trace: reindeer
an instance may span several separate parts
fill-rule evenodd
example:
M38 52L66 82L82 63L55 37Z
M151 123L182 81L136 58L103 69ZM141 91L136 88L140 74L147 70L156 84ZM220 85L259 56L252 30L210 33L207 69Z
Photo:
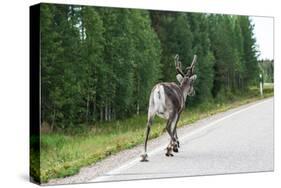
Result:
M197 77L194 71L197 56L195 54L191 66L187 67L184 72L181 67L181 63L177 54L174 59L177 73L176 77L179 83L179 85L173 82L168 82L160 83L154 86L151 92L149 102L148 115L146 131L146 135L144 145L144 152L141 156L141 161L148 161L147 148L147 144L148 138L153 120L156 115L167 120L166 129L171 139L166 149L166 157L173 156L172 151L177 152L179 147L179 143L176 130L177 124L181 113L185 107L185 103L187 96L195 96L195 91L193 87L193 84Z

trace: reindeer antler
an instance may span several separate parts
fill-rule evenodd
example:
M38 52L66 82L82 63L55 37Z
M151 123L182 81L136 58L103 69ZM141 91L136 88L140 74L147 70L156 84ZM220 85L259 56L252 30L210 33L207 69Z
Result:
M190 66L185 69L186 73L186 74L190 76L194 74L195 65L197 61L197 55L194 55L194 56L191 66Z
M175 66L178 74L181 74L184 78L184 74L181 67L181 62L179 60L179 56L177 53L174 58L175 60Z

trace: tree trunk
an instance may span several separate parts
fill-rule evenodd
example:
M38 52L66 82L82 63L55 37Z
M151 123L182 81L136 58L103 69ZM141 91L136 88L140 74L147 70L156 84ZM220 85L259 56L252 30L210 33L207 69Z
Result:
M109 106L109 121L111 121L111 114L112 116L111 112L112 114L111 103Z
M56 110L54 108L54 111L52 117L51 130L51 132L53 132L55 123Z
M229 81L229 70L227 73L227 88L229 91L230 86Z
M108 121L108 105L106 101L105 110L105 121Z
M95 121L97 116L96 113L96 103L94 101L93 106L93 111L92 116L93 114L93 120Z
M100 121L103 121L103 107L101 107L100 110Z
M139 115L140 106L139 105L139 101L137 101L137 115Z
M89 100L90 97L88 92L86 107L86 122L89 123L89 102L90 98Z

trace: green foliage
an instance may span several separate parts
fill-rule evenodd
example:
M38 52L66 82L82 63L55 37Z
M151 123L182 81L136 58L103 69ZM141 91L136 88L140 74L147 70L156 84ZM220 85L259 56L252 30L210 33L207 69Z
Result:
M215 63L214 68L215 72L214 85L212 92L214 97L216 97L218 93L227 95L227 92L231 92L235 93L240 92L247 89L249 85L253 84L258 74L257 70L258 70L256 46L253 31L253 27L250 21L249 17L243 16L236 16L214 15L209 16L210 30L211 49L214 55L215 59Z
M73 127L78 124L86 122L88 124L94 123L100 121L124 118L146 109L147 100L149 92L160 76L160 64L161 50L160 43L156 34L150 25L150 20L148 12L140 11L134 11L123 9L108 9L78 6L54 5L45 4L41 7L42 17L41 27L42 37L42 106L43 116L42 120L47 122L51 125L52 129L57 128Z
M161 62L162 68L162 76L161 80L166 81L164 82L170 81L174 81L176 74L174 60L174 55L179 54L182 63L182 67L185 67L191 64L192 59L193 55L192 44L192 35L189 24L187 20L187 17L185 13L170 13L156 11L151 13L152 24L161 42L162 52Z
M198 55L198 62L195 70L198 77L195 86L196 96L187 100L188 105L197 105L217 98L230 98L239 92L244 91L255 82L259 71L252 25L248 17L190 13L185 13L108 8L99 8L75 5L62 5L42 4L41 9L41 66L42 122L49 124L52 130L81 128L103 121L111 121L130 117L139 114L146 113L149 95L151 90L155 84L161 81L175 81L176 72L173 57L179 53L183 68L190 65L194 54ZM264 74L270 69L260 64ZM273 78L267 75L266 79ZM271 76L274 72L266 74Z
M254 27L251 22L249 18L244 16L240 16L237 18L241 29L241 33L243 34L243 58L245 66L245 72L244 76L245 80L245 84L246 86L250 84L254 81L255 81L257 76L258 76L258 68L257 55L256 44L256 40L254 37L253 31Z
M262 74L264 78L263 81L266 83L273 83L274 81L274 64L273 60L270 60L266 59L264 60L260 60L259 63L259 70L261 74Z
M196 96L189 99L190 103L191 104L195 103L196 104L202 103L206 101L211 100L213 96L211 92L213 87L214 73L214 65L215 61L213 53L211 50L211 45L209 37L209 31L208 33L209 26L208 19L205 15L201 14L191 14L187 14L187 18L189 21L193 35L193 53L197 55L198 57L197 61L197 65L195 71L198 77L195 87L196 92Z

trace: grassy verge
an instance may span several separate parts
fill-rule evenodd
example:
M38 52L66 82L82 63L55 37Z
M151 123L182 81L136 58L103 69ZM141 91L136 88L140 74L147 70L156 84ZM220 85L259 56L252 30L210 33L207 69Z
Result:
M40 182L46 182L50 179L55 178L60 178L76 174L80 168L97 162L119 151L133 147L143 142L146 120L146 115L140 115L125 120L119 121L100 123L86 129L81 127L82 131L79 133L45 133L41 135L40 169L31 169L33 174L38 177L40 173ZM248 103L264 98L269 97L273 95L273 87L269 87L265 88L264 97L259 97L258 89L253 88L246 94L238 96L230 96L222 101L218 101L206 102L193 108L191 108L183 112L179 122L179 126L192 123L198 120L216 113L221 112ZM157 137L165 132L165 121L159 118L156 118L153 125L151 138ZM35 155L30 157L36 159Z

